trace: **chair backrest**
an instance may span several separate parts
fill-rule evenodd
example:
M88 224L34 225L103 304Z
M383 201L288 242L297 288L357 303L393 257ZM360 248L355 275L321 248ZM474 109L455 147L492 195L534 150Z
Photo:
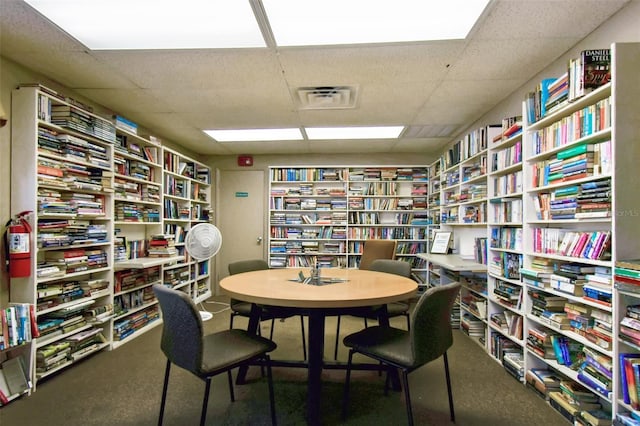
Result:
M369 270L373 271L389 273L405 277L410 278L411 274L411 265L407 262L401 260L381 259L377 259L371 262Z
M377 259L388 259L392 260L395 259L395 255L397 242L394 240L387 240L374 239L365 241L362 255L360 260L359 269L369 270L372 262Z
M419 299L411 315L411 325L410 329L412 352L415 367L422 365L435 359L444 354L454 341L451 328L451 318L452 308L461 287L459 282L449 284L436 286L428 289Z
M261 259L252 259L248 260L245 260L233 262L228 264L228 270L230 275L259 270L264 270L269 269L269 265L265 260Z
M197 374L201 365L202 357L202 348L203 328L201 318L193 301L187 294L167 287L161 284L154 284L153 290L159 302L162 311L163 325L161 344L161 349L169 360L176 365Z

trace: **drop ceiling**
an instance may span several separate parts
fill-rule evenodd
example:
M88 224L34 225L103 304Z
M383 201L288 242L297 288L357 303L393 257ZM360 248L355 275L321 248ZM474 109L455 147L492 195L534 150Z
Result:
M225 49L92 51L73 39L21 0L0 0L0 55L54 81L151 130L154 135L206 155L346 153L434 153L471 123L476 120L588 35L626 4L629 0L493 0L466 40L311 47L282 47ZM296 141L218 143L201 131L207 129L360 126L398 126L408 127L398 140ZM312 92L314 88L337 89L333 98L325 98ZM335 107L335 102L351 101L349 106ZM308 102L319 104L320 108L309 107ZM306 93L305 103L301 103L301 93Z

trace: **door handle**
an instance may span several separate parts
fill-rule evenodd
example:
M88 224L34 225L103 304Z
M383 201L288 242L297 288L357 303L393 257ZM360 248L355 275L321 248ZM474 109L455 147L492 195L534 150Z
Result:
M262 237L258 237L256 241L257 246L258 245L261 245L263 240L263 238Z

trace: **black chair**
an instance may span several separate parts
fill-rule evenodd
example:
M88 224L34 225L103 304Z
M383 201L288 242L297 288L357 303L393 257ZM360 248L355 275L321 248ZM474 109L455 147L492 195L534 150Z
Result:
M395 240L372 239L365 241L363 248L363 252L359 262L359 269L366 270L370 270L373 263L377 260L394 260L396 255L397 241ZM367 312L367 309L357 308L347 313L350 315L365 318L365 328L367 325L367 316L374 315L370 312ZM334 360L337 360L341 320L341 316L339 314L337 318L336 333L334 349Z
M408 379L408 374L420 367L442 356L444 361L445 372L451 420L455 423L455 417L448 362L446 350L454 343L451 328L451 311L461 286L458 282L429 288L420 298L411 314L411 330L402 330L397 328L378 326L370 327L345 337L343 343L350 348L349 354L343 400L343 418L347 416L350 381L353 355L358 352L376 360L389 367L400 370L402 385L404 392L409 425L413 425L413 418ZM388 389L389 374L385 386L385 395Z
M273 332L276 319L285 319L298 315L298 312L288 308L260 305L261 310L260 321L271 320L270 339L273 339ZM241 273L269 269L268 263L262 259L250 259L229 263L228 268L229 274L233 275ZM230 301L230 306L231 312L229 329L233 328L234 318L240 316L249 318L251 311L251 303L238 300L232 298ZM303 347L303 359L307 359L306 346L306 340L303 315L300 315L300 318ZM258 326L258 334L261 330Z
M201 415L200 424L205 425L207 409L212 377L221 373L227 372L231 402L235 401L231 372L233 368L262 361L266 365L269 391L272 424L276 424L275 406L270 358L268 354L276 348L276 344L268 339L238 329L226 330L206 335L203 334L203 324L199 313L191 298L185 293L156 284L153 289L161 308L163 323L161 348L167 358L160 411L158 424L162 426L171 365L171 363L192 373L206 383Z
M399 260L378 259L372 262L370 266L370 270L375 271L388 273L410 278L411 276L411 265L407 262ZM409 315L410 303L407 301L400 301L387 304L387 316L390 318L400 316L404 316L406 319L408 331L410 328L410 313ZM365 327L368 327L367 319L378 319L374 308L374 312L365 316Z

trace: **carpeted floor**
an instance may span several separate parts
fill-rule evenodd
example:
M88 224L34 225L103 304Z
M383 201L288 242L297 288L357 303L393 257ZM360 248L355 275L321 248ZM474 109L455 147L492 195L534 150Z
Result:
M0 426L29 426L156 425L166 359L159 349L161 325L113 351L103 351L38 384L37 391L0 409ZM568 425L566 421L545 402L510 376L475 343L462 333L456 331L449 357L456 414L456 426ZM323 371L322 425L406 425L406 414L402 392L392 392L386 397L383 393L384 378L371 371L353 372L349 419L342 421L340 413L344 376L343 370ZM213 379L207 423L211 425L270 425L267 383L261 376L258 368L254 367L249 370L248 384L235 387L236 402L230 403L225 374ZM450 425L443 364L440 358L409 375L416 425ZM174 366L171 375L165 419L165 425L193 425L198 423L204 386L203 382ZM283 425L305 425L306 370L299 368L274 368L274 383L278 424ZM282 322L276 322L274 336L278 348L271 356L275 359L302 359L299 319L295 317ZM205 307L211 311L221 311L205 324L205 331L210 332L228 327L229 313L222 305L207 303ZM329 318L326 325L325 358L332 359L336 323L334 318ZM362 320L343 316L340 337L363 327ZM405 327L404 318L392 319L392 326ZM347 350L341 346L338 359L346 360ZM270 323L262 323L262 333L268 336ZM238 318L236 327L245 327L246 320Z

